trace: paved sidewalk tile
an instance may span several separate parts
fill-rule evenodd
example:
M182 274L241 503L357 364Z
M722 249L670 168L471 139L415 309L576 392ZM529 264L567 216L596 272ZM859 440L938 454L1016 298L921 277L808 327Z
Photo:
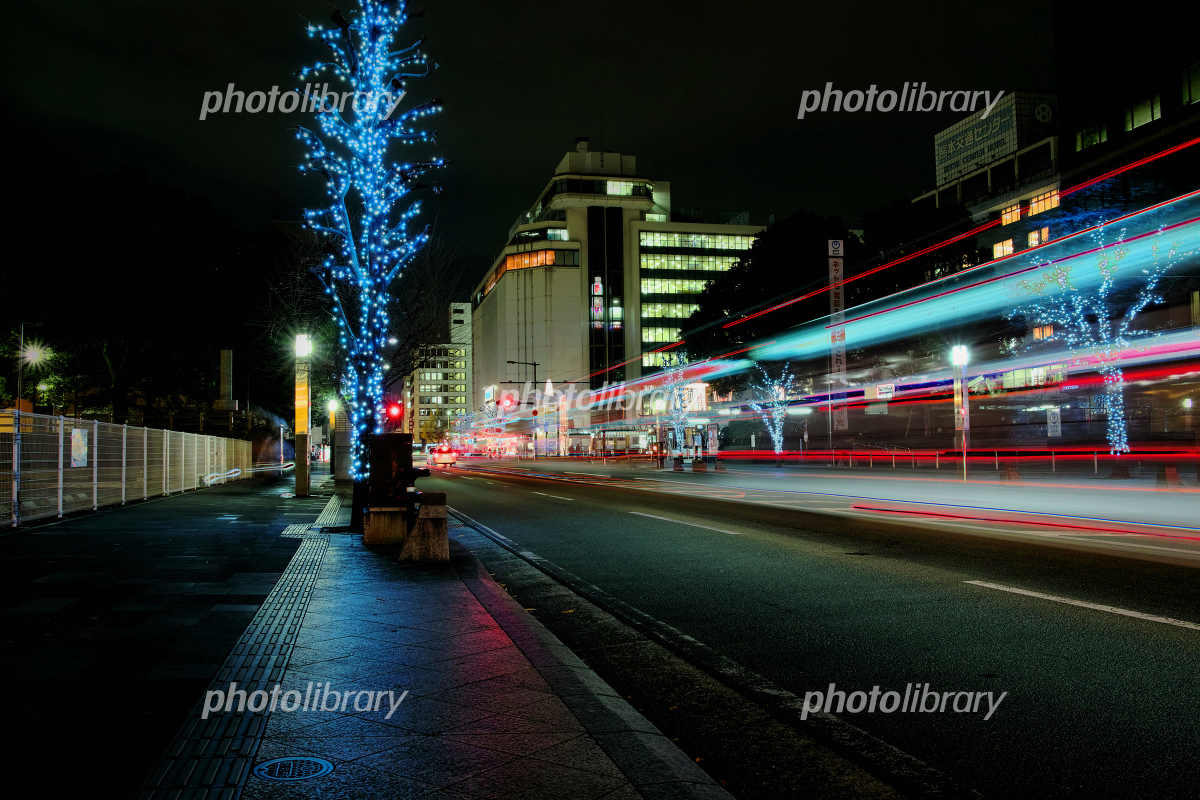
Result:
M393 712L388 705L361 711L345 706L332 711L274 712L268 718L256 763L296 756L322 758L334 766L326 776L279 782L250 775L242 792L244 798L371 797L577 799L660 797L729 797L496 585L466 549L455 543L451 565L403 565L363 547L357 535L328 534L324 558L282 683L285 690L373 691L407 693ZM468 532L452 524L452 537L467 538Z

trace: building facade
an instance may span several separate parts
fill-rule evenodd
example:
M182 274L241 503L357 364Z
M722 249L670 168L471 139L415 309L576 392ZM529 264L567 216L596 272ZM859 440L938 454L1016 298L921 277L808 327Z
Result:
M505 390L547 381L594 387L634 379L661 366L661 354L653 351L678 340L683 322L696 309L697 296L716 273L729 269L750 247L762 227L748 224L748 214L717 217L672 212L670 182L641 177L633 155L592 151L584 138L561 160L533 206L511 227L507 242L472 295L475 366L473 405L476 409Z
M428 443L442 441L457 418L466 415L471 410L472 364L471 303L451 303L449 310L449 342L420 346L413 359L414 369L403 381L403 420L400 429L413 434L415 443Z

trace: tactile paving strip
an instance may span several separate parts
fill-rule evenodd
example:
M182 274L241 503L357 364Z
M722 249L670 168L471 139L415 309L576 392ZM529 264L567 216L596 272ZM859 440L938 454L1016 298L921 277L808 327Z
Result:
M343 514L343 510L341 500L338 495L334 494L330 499L313 525L314 528L345 526L349 523L349 508L344 510L348 513Z
M264 730L268 713L245 710L219 711L202 720L203 696L191 713L141 793L142 798L205 798L231 800L237 797L248 776ZM299 549L228 656L208 688L226 690L233 681L248 694L259 689L270 690L283 676L314 587L329 541L325 534L307 534L308 525L292 525L283 534L302 537ZM305 533L287 531L301 527Z

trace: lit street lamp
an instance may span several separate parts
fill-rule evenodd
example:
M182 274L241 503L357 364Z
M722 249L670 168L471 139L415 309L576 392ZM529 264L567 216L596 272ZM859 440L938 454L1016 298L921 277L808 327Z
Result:
M969 389L967 380L966 369L969 362L969 351L965 345L957 345L952 348L951 355L951 364L958 369L954 379L955 429L961 434L963 481L967 480L967 462L969 427Z

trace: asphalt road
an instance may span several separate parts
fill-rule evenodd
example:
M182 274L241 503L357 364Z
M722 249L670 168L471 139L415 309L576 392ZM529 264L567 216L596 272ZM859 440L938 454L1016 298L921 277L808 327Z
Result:
M1200 725L1200 584L1190 539L1153 538L1166 552L1141 549L1142 535L1046 531L1035 525L929 519L926 531L886 529L864 511L829 504L833 498L792 499L790 506L757 502L745 476L643 476L638 482L611 468L553 468L557 481L470 463L421 481L422 489L447 491L451 505L568 571L707 644L799 695L826 689L904 691L907 684L925 683L937 691L988 691L1009 693L990 721L977 714L843 714L846 719L992 797L1193 797L1200 778ZM1132 519L1158 495L1118 492ZM1108 547L1106 538L1134 538L1137 548ZM800 514L807 504L829 517ZM1066 498L1083 490L1060 487ZM1185 493L1184 510L1198 496Z

